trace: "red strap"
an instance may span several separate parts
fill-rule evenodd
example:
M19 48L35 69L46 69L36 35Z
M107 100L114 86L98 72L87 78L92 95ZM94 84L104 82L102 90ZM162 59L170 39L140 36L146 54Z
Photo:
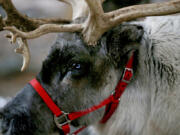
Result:
M65 124L67 125L63 125L62 128L63 131L65 135L68 135L66 134L70 133L70 128L69 124Z
M104 116L100 122L100 123L104 123L108 122L106 121L109 120L109 119L115 111L119 104L119 102L117 103L111 103L105 107L110 109L106 109L107 111L106 110Z
M122 78L117 85L115 89L114 98L111 99L113 99L111 103L106 106L105 114L104 115L101 121L99 122L102 123L106 123L109 118L110 118L117 108L119 103L119 100L124 91L128 84L128 81L130 81L133 75L132 70L133 63L134 57L134 52L133 54L126 65L123 76L122 77Z
M89 113L94 111L110 103L111 102L112 102L113 95L112 97L112 95L108 97L108 98L104 100L99 104L87 109L88 110L85 110L77 112L73 112L69 114L68 115L68 116L70 120L74 120Z
M59 116L63 113L62 112L59 108L53 101L42 86L41 85L36 79L34 79L29 82L40 96L49 108L53 113L55 115L58 117Z
M123 82L119 82L116 90L118 90L113 96L111 103L106 106L106 108L105 113L101 121L99 122L102 123L106 123L109 118L110 118L117 108L119 103L119 100L125 89L127 85L127 83Z

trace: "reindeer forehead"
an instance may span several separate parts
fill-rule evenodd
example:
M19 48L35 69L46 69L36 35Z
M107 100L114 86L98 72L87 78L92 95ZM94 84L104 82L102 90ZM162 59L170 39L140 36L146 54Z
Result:
M61 33L63 34L59 34L57 39L54 45L53 45L49 55L47 59L49 61L57 64L58 65L59 63L64 64L71 60L72 59L76 58L77 60L80 59L90 57L90 55L88 49L84 46L83 42L79 39L79 36L77 40L77 35L73 33Z
M65 56L70 55L72 56L73 54L74 56L81 55L92 56L96 55L99 51L100 49L100 45L98 46L92 47L94 46L89 46L85 43L81 37L81 35L77 33L62 33L58 34L58 35L57 39L55 43L52 47L52 51L50 52L57 50L58 50L58 54L59 52L60 54Z
M78 33L70 33L64 32L66 33L59 33L56 40L55 45L52 47L58 48L62 50L65 48L75 48L73 49L77 48L82 49L84 48L85 49L84 45L86 44L84 43L83 42L83 41Z

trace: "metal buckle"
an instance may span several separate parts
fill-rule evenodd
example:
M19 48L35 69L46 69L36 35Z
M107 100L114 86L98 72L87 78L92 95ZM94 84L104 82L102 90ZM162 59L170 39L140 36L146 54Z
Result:
M122 81L126 83L130 83L131 80L133 75L133 70L130 68L125 68L122 78ZM128 79L130 80L125 79L125 76L127 72L131 72L132 76Z
M71 122L71 120L69 120L68 115L70 113L66 113L62 111L62 113L58 118L55 114L54 117L54 121L57 127L62 130L62 126L68 124L72 123ZM63 123L60 123L61 122Z

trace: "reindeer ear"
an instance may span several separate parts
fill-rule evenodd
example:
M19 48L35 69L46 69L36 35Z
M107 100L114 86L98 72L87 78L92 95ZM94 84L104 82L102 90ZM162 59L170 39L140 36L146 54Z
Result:
M138 50L140 43L141 40L144 33L143 28L142 26L130 24L123 24L113 29L107 33L106 38L107 51L108 53L115 62L119 63L121 61L127 58L130 51L131 52L133 50Z

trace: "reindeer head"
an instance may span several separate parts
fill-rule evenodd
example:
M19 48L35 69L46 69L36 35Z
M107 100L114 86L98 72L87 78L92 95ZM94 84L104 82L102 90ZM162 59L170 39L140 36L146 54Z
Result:
M70 24L56 24L60 22L66 23L67 20L62 21L62 19L31 19L22 15L15 10L14 10L17 17L15 18L13 13L9 12L8 8L14 9L14 8L10 0L7 1L1 0L0 3L7 12L8 18L1 20L3 28L12 32L12 33L6 37L10 37L12 42L16 42L17 37L20 47L15 52L23 53L24 59L24 65L22 69L23 71L28 63L30 57L26 39L36 38L37 37L50 32L64 32L59 35L48 56L43 63L41 71L37 76L37 79L46 90L53 100L59 107L66 112L73 112L87 108L98 103L109 95L116 85L123 71L123 68L132 51L136 51L135 56L138 52L138 49L143 32L143 28L135 25L120 25L120 23L140 17L152 15L162 15L180 12L180 4L179 0L163 3L127 7L108 13L104 13L101 5L102 1L88 0L84 4L90 8L84 8L87 10L84 15L88 15L87 19L77 18ZM32 135L49 134L54 133L59 131L53 120L53 115L36 92L31 85L27 84L18 95L3 108L0 112L2 122L1 127L2 133L6 135L22 135L26 134ZM89 125L98 122L102 117L104 109L101 109L97 111L71 122L72 126ZM29 22L32 27L28 27L27 23L15 24L9 20L19 21L21 20ZM14 27L8 26L13 24L26 32L21 31ZM138 64L136 61L137 56L135 58L135 69ZM73 2L65 1L73 6Z

